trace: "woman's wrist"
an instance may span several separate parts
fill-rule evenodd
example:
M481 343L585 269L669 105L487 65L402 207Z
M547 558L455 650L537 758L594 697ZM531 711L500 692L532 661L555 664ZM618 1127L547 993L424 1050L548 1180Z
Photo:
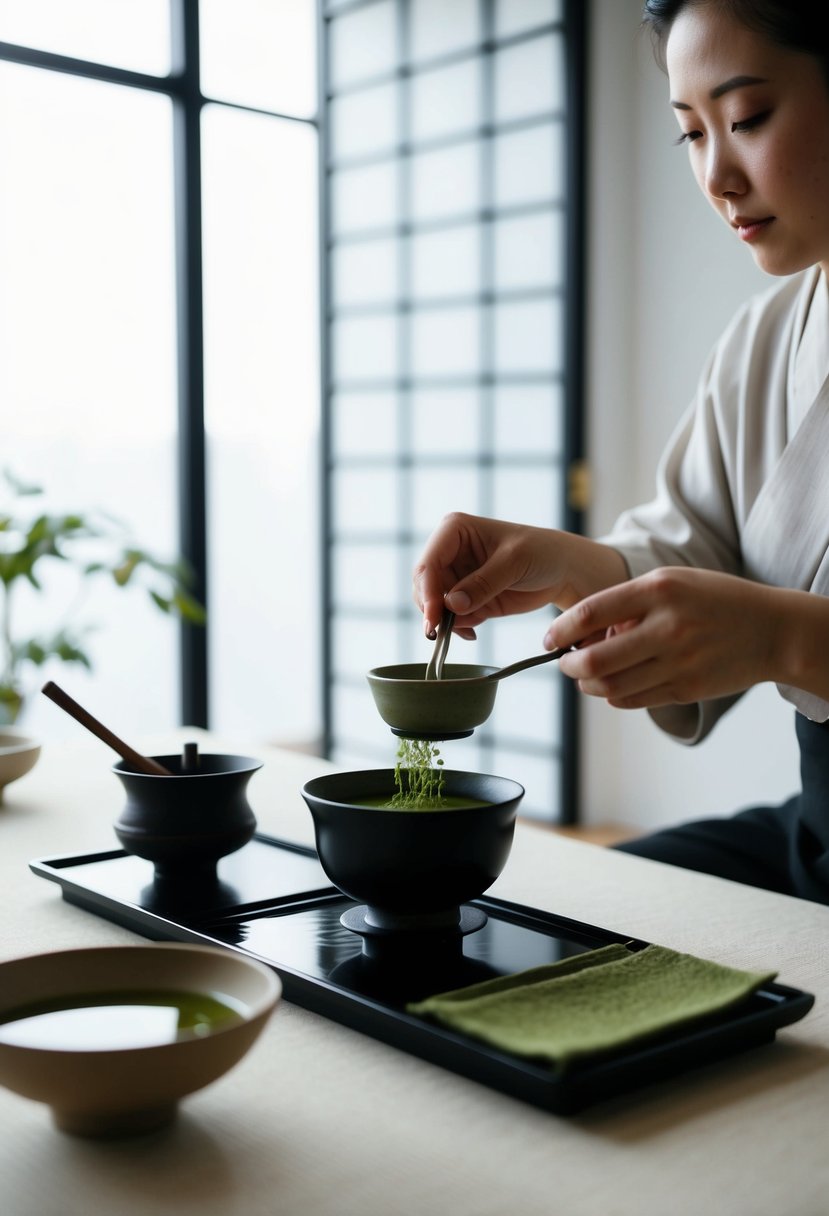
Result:
M774 624L772 628L771 678L776 683L799 689L829 701L829 599L816 593L773 588L774 602Z
M610 546L577 534L557 531L554 535L561 568L565 573L554 590L552 602L563 611L590 595L606 588L628 580L629 574L627 565L621 554Z

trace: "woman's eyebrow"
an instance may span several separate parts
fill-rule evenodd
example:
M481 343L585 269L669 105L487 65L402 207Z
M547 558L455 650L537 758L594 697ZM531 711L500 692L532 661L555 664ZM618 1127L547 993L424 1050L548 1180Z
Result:
M709 93L709 98L714 101L732 90L753 85L768 83L767 79L744 75L738 75L712 88ZM689 110L693 108L682 101L670 100L671 107L682 110Z

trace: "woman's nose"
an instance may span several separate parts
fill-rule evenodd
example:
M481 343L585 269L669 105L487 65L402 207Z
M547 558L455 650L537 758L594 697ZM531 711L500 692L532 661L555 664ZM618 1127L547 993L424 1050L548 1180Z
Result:
M747 186L746 177L738 158L733 154L733 150L723 140L709 140L704 170L703 186L711 198L720 199L732 195L745 193Z

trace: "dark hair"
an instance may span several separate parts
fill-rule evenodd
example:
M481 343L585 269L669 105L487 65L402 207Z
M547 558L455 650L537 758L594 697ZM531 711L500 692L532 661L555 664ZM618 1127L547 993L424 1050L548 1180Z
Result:
M829 84L829 23L819 1L811 0L644 0L643 24L650 28L656 56L660 66L665 67L665 45L674 20L685 8L709 6L718 10L779 46L817 58Z

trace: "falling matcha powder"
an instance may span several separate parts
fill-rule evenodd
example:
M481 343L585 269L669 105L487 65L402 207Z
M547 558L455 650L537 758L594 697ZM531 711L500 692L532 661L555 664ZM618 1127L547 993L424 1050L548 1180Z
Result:
M439 749L427 740L404 738L400 740L394 774L395 784L397 791L388 805L392 807L411 809L435 809L445 805L443 790L445 781Z

